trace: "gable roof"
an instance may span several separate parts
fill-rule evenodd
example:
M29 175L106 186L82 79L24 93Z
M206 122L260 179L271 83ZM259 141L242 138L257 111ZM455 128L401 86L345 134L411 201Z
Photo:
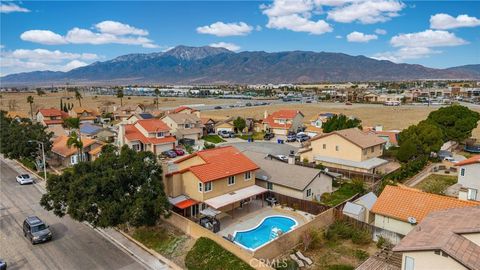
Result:
M201 122L200 118L193 114L177 113L172 113L174 114L169 114L163 117L165 118L169 118L173 121L178 124L191 123L197 123Z
M8 111L7 113L7 117L12 118L29 118L29 117L26 113L17 111Z
M206 164L195 165L175 173L190 171L202 182L208 182L250 171L257 170L259 167L254 162L233 146L221 147L200 151L175 161L177 164L196 156L200 157Z
M62 156L65 157L78 153L78 149L72 146L68 148L67 142L69 137L65 135L63 135L58 137L53 141L52 150L52 152ZM83 148L85 148L97 142L96 140L85 137L81 138L83 144Z
M50 117L54 116L65 117L67 114L64 112L60 110L54 108L51 108L47 109L39 109L37 113L41 113L44 117Z
M176 142L176 140L173 136L169 136L161 138L151 138L144 136L142 132L141 132L136 128L134 124L127 124L129 125L125 125L125 137L130 141L139 141L143 143L144 144L155 144L153 145L160 144L172 143Z
M368 133L361 130L357 128L351 128L349 129L339 130L324 134L318 135L312 138L311 141L317 140L323 138L333 135L337 135L349 141L363 149L366 148L386 143L386 141L378 137L374 134Z
M86 112L94 115L98 115L98 113L96 109L87 108L83 107L74 107L73 110L75 113L80 114L84 112Z
M273 119L291 119L295 118L297 114L301 114L303 117L303 115L300 111L296 110L280 110L272 113L271 115Z
M181 106L177 108L172 111L172 113L177 113L181 112L185 110L191 110L192 112L196 112L197 110L190 108L192 107L185 106Z
M382 192L371 210L374 213L390 217L399 220L407 222L409 217L414 217L419 222L423 220L428 214L434 211L448 209L452 208L469 207L480 205L480 202L460 200L456 198L429 193L416 189L403 186L395 186L387 185Z
M441 250L446 253L452 258L469 269L480 270L480 246L461 235L469 233L480 233L480 218L472 218L480 216L480 207L469 207L467 208L448 209L430 213L420 224L406 236L401 241L393 250L399 252L434 250Z
M140 119L134 124L138 124L143 127L146 131L150 133L157 132L165 131L169 131L170 129L162 120L156 119Z
M476 155L467 159L460 161L459 162L454 165L456 166L461 166L474 164L476 163L480 163L480 155Z

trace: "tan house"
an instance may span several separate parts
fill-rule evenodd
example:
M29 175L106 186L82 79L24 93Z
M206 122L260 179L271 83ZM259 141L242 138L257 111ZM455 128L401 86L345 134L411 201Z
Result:
M117 108L116 106L113 111L113 116L115 120L125 120L133 114L138 113L142 113L143 111L143 107L138 105L136 106L125 105Z
M63 124L63 120L68 117L67 113L60 110L53 108L49 108L51 109L39 109L36 114L36 121L46 126L55 125L61 125Z
M303 126L303 122L304 116L300 111L294 110L280 110L269 114L266 110L264 114L263 125L263 130L266 132L270 132L276 135L287 135L289 131L297 132Z
M181 106L173 110L168 112L168 114L180 114L178 113L185 114L193 114L200 118L200 111L197 110L187 106Z
M123 123L119 124L118 141L119 146L127 145L131 148L137 151L150 151L157 155L158 155L165 151L175 149L176 140L175 137L170 134L170 129L162 120L156 119L148 119L146 120L139 120L133 124L127 124Z
M20 121L22 119L26 118L30 118L30 116L23 112L13 111L8 111L6 115L8 117L15 120Z
M255 185L255 176L256 172L259 168L255 163L233 146L227 146L197 152L178 160L173 163L168 165L166 176L164 177L166 194L169 196L169 200L176 211L188 216L197 216L199 212L207 208L213 209L216 211L226 212L234 209L268 190Z
M52 149L51 148L52 155L49 162L53 165L56 166L68 167L77 164L81 160L80 155L77 148L72 146L68 147L67 143L69 136L63 135L56 138L53 142ZM99 156L104 143L99 141L82 136L83 150L82 148L83 161L93 161Z
M214 130L217 135L220 131L235 132L235 127L233 124L233 120L232 118L228 118L226 119L220 120L215 123Z
M480 217L480 207L465 207L436 211L429 214L416 226L418 227L407 234L398 245L394 247L393 251L402 253L402 270L468 270L480 270Z
M456 198L429 193L416 189L403 186L393 186L387 185L376 201L371 211L375 216L374 226L403 235L407 235L420 222L430 213L436 211L454 208L471 207L480 205L479 202L460 200Z
M79 118L81 123L85 123L87 122L92 123L100 116L99 112L95 109L80 107L75 107L69 111L69 115L70 117Z
M320 135L315 137L310 140L310 145L306 148L299 151L301 160L307 160L310 162L314 162L339 171L348 171L360 173L374 174L383 172L382 166L389 162L378 157L383 156L383 149L386 141L370 133L364 132L357 128L351 128Z
M175 136L179 142L183 139L189 139L194 140L195 145L202 136L203 134L203 129L204 125L203 125L201 120L196 114L180 113L175 114L168 114L163 117L162 120L170 129L170 133L175 134Z

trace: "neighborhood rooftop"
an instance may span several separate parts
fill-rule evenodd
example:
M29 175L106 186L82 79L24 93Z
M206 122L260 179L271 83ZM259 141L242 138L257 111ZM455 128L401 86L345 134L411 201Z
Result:
M357 128L346 129L342 130L334 131L330 133L319 135L311 139L312 141L321 138L329 136L336 134L353 143L357 145L362 148L366 148L386 143L385 140L378 137L367 132L363 132L363 131Z

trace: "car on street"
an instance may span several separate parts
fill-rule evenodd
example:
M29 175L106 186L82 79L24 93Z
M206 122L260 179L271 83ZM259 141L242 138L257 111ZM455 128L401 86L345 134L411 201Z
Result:
M23 230L24 236L28 238L31 242L33 244L35 244L45 242L51 240L53 236L51 230L50 232L49 226L42 221L39 217L35 216L29 216L24 220L23 225Z
M219 132L218 130L218 135L222 137L223 138L233 138L235 137L235 133L231 131L224 130L220 130Z
M287 135L287 140L285 141L290 142L295 142L297 140L296 135L297 134L291 133Z
M309 136L305 134L300 134L302 135L297 135L297 141L300 142L304 142L310 139L310 137Z
M251 107L252 105L252 103L247 103L245 104L247 107Z
M177 155L175 151L171 150L166 150L168 151L164 151L162 154L166 157L170 158L174 158L178 156Z
M287 161L288 159L289 158L285 155L276 155L277 158L283 161Z
M264 136L264 140L270 140L276 136L272 133L266 133Z
M178 156L182 156L186 153L181 149L177 149L179 148L173 150L176 154Z
M31 178L29 174L21 174L16 177L16 181L21 185L27 184L31 184L33 183L33 179Z
M215 106L214 109L219 110L217 109L222 109L222 107L220 106Z

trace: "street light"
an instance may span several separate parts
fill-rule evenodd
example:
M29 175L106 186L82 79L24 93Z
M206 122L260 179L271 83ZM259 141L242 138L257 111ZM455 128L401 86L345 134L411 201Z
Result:
M47 181L46 163L45 157L44 144L44 143L37 140L30 140L27 142L34 142L40 144L42 147L43 164L44 174L44 180Z

